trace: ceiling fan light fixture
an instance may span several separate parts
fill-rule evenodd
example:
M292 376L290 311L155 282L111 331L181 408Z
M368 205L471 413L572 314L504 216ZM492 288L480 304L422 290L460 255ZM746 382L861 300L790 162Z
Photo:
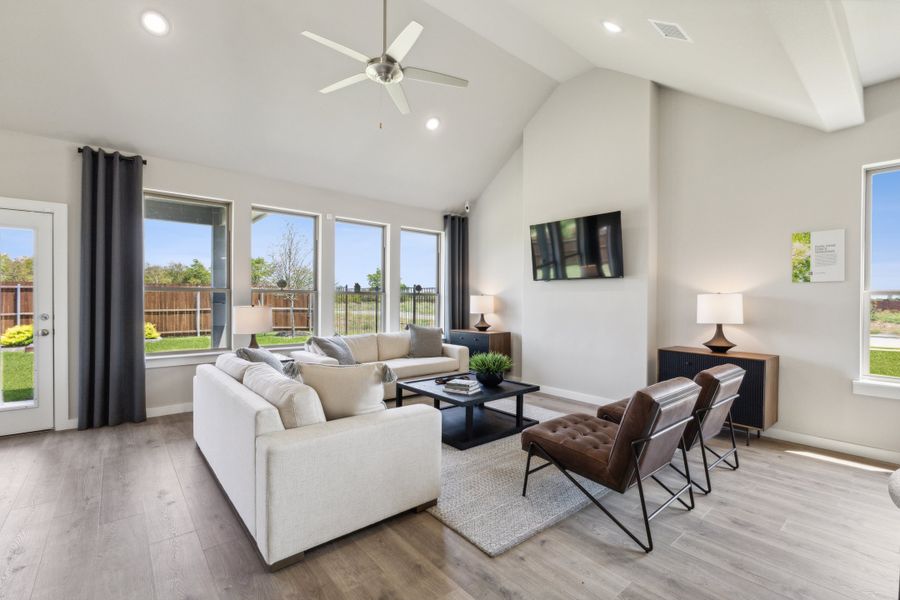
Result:
M616 34L620 33L624 30L621 26L614 22L606 20L602 23L604 28L610 33Z
M428 130L433 131L437 130L440 126L441 122L437 117L430 117L425 121L425 126Z
M145 31L155 36L160 37L166 36L171 30L171 26L167 18L159 12L154 10L146 10L141 15L141 24Z

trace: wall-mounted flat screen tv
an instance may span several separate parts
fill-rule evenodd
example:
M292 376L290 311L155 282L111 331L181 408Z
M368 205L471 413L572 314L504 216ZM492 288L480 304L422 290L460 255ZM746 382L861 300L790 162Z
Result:
M624 276L621 217L621 211L532 225L530 231L533 277L535 281L590 279L595 278L620 278Z

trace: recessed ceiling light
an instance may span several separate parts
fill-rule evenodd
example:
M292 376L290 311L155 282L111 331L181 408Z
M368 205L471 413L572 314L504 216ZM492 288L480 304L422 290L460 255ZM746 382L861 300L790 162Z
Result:
M142 13L141 18L141 23L144 29L149 33L156 36L166 36L170 31L170 25L168 20L159 12L153 10L149 10Z
M432 117L426 120L425 125L427 129L433 131L438 129L440 125L440 121L437 117Z
M621 33L623 29L620 25L610 21L603 21L603 25L606 30L611 33Z

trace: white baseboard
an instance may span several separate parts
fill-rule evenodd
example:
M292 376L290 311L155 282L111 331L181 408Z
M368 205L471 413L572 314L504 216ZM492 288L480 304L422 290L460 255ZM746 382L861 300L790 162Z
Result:
M192 412L192 403L183 403L181 404L167 405L155 407L150 407L146 409L147 417L149 418L181 413ZM77 419L68 419L55 426L55 430L58 431L77 429L78 422Z
M583 403L599 406L607 404L617 401L603 397L559 388L542 385L540 392L546 394L576 401Z
M771 428L761 434L765 437L805 445L813 447L896 464L900 464L900 452L867 446L783 430L776 428Z
M148 418L163 416L167 415L191 412L194 410L191 402L186 403L153 407L148 407L146 412Z
M68 419L63 421L55 427L55 430L58 431L66 430L77 429L78 422L77 419Z

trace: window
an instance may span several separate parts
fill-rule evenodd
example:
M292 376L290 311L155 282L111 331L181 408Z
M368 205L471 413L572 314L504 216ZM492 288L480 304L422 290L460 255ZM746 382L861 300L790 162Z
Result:
M402 230L400 236L400 272L401 276L400 325L402 330L409 323L431 327L439 327L439 312L440 300L439 296L440 234L411 230Z
M867 261L863 291L863 304L864 320L862 369L863 375L900 378L900 235L900 163L892 166L868 170L866 174L867 193L866 198L867 215L866 224Z
M230 347L230 276L229 257L230 251L229 210L226 204L149 195L144 199L144 272L145 348L146 354L198 351Z
M252 213L251 242L251 273L252 303L271 306L273 310L273 331L257 336L258 343L262 346L298 345L304 343L308 337L315 334L317 295L317 217L253 208Z
M385 285L384 280L384 226L337 220L335 224L335 286L334 325L337 333L344 335L379 332L384 330Z

